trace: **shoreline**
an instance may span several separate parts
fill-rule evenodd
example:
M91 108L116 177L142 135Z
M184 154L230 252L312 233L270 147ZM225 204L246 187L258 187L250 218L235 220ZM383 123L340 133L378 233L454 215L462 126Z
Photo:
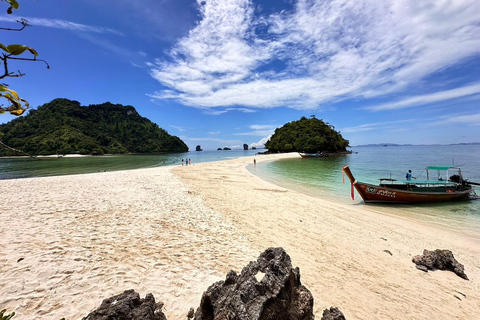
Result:
M363 200L355 189L355 201L351 200L349 182L347 178L343 186L346 191L342 193L322 190L319 193L318 187L313 188L309 186L299 185L294 182L287 182L274 180L275 176L255 172L252 168L253 164L249 163L246 167L251 174L267 182L282 188L290 190L294 190L305 195L325 201L332 202L336 204L356 207L373 212L377 214L386 215L399 219L403 219L427 226L439 228L449 232L471 237L480 242L480 233L478 229L469 228L465 228L469 223L473 223L474 227L478 225L478 221L462 220L460 224L453 226L451 220L445 221L446 212L439 212L435 209L429 209L421 204L420 205L408 204L365 204ZM450 207L450 210L457 210L457 204L463 205L475 200L444 203L437 204L446 207ZM292 156L291 159L300 158L300 156ZM265 162L269 162L276 161L267 159Z
M253 156L184 166L172 166L65 176L3 180L0 191L7 195L0 205L0 217L5 221L0 239L0 309L7 308L7 313L15 311L21 319L79 319L99 306L102 300L128 289L135 289L142 297L151 291L157 300L164 301L168 320L184 319L190 307L198 308L202 293L215 281L224 280L228 270L239 271L268 247L284 247L292 259L292 264L300 269L303 284L312 292L315 300L314 313L320 319L324 308L339 307L348 319L476 319L480 304L480 243L468 237L411 221L373 212L362 206L345 205L313 197L274 185L251 174L246 168L249 163L274 160L291 156L287 154ZM449 272L439 271L424 273L416 269L410 258L431 249L451 249L459 262L463 264L470 281L466 281Z

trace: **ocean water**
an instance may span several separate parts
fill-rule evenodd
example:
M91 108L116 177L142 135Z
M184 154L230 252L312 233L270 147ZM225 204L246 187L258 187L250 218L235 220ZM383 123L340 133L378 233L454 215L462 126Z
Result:
M123 155L89 156L85 157L65 157L59 158L55 157L39 158L35 159L27 158L0 158L0 180L33 177L62 175L92 173L96 172L125 170L152 167L176 164L181 165L181 159L190 159L193 164L197 163L217 161L255 155L259 151L265 150L223 150L221 151L208 151L165 154Z
M287 159L276 161L259 163L255 166L249 166L250 171L261 178L280 186L317 197L356 206L367 206L374 211L390 214L433 224L465 234L469 234L480 240L480 200L454 202L454 203L404 205L392 204L365 204L355 190L355 200L351 200L351 186L347 176L343 185L342 167L348 164L357 180L378 185L379 178L391 178L403 180L408 169L412 170L413 176L419 179L427 179L423 168L433 165L460 165L463 177L473 182L480 182L480 145L453 145L451 146L412 146L380 147L361 147L351 148L355 153L343 156L324 158ZM480 185L475 190L480 197Z

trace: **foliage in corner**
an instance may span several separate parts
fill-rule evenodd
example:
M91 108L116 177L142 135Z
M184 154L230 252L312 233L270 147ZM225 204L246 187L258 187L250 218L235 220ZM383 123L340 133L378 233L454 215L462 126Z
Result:
M6 310L7 309L4 309L0 311L0 320L8 320L12 318L15 314L15 312L13 312L10 314L5 314Z
M345 152L349 145L349 141L343 138L340 132L335 131L335 127L321 120L312 116L308 119L304 116L300 120L290 122L281 127L276 129L274 133L265 145L269 152L304 152L308 153L325 152L329 152L333 153L340 152Z
M0 75L0 79L3 79L7 77L23 77L25 74L19 71L15 73L9 71L9 60L32 61L39 61L44 62L49 69L49 65L46 61L37 59L38 54L36 50L30 47L20 44L15 44L5 45L0 42L0 47L1 51L0 60L3 67L4 73ZM12 89L8 89L8 85L4 83L0 83L0 98L3 98L7 100L8 104L7 106L0 105L0 113L8 112L13 115L18 116L22 115L29 107L28 102L24 99L19 97L18 93ZM10 5L7 11L8 14L12 14L14 9L18 9L20 4L15 0L0 0L3 2L8 2ZM21 31L29 25L27 20L23 19L16 21L22 25L22 28L15 29L0 27L0 30L11 31ZM33 58L18 57L26 52L32 54Z

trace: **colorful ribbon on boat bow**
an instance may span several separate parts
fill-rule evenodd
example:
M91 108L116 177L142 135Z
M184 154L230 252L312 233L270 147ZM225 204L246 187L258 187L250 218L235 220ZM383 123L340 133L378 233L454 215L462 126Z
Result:
M354 185L352 181L351 183L351 195L353 201L354 199ZM345 184L345 172L343 167L342 170L342 183Z

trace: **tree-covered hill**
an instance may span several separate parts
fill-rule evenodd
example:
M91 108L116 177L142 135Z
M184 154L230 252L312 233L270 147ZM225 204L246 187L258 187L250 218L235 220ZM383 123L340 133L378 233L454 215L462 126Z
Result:
M313 116L310 118L303 117L299 120L290 122L275 130L269 141L265 144L265 148L272 152L304 152L308 153L325 152L331 153L344 152L349 145L349 141L344 139L340 133L335 131L335 127Z
M81 106L79 102L66 99L56 99L35 110L31 110L26 116L17 118L6 124L0 125L0 140L6 145L33 155L66 154L98 154L174 152L188 152L188 147L180 138L170 135L156 124L138 114L134 107L117 104L106 103L99 105ZM15 155L20 154L0 146L0 156Z

